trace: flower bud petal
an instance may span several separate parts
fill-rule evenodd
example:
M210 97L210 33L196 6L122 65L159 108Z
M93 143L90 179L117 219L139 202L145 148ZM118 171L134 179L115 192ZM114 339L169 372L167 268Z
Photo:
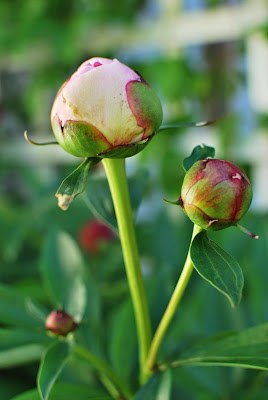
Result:
M52 128L59 143L66 151L76 156L85 157L95 156L117 146L123 146L138 142L148 137L158 129L162 121L162 109L161 104L157 96L147 83L137 73L115 59L111 60L103 58L92 58L81 65L78 69L65 83L59 91L54 102L51 113Z

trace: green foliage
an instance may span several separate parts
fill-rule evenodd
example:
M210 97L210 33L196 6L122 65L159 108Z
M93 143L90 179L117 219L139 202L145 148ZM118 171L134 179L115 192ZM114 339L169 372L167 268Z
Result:
M100 391L90 389L87 387L82 385L66 383L58 383L53 386L49 396L49 400L73 400L76 396L80 400L110 400L113 398ZM40 400L39 392L35 389L34 389L17 396L10 400Z
M36 318L36 315L32 315L32 307L31 301L29 297L25 296L18 291L6 285L0 284L0 318L1 322L6 324L24 328L26 327L31 328L35 328L40 327L40 322L39 318Z
M211 157L213 158L215 155L215 150L213 147L205 146L207 145L204 145L200 146L196 146L193 150L190 156L184 159L183 162L183 166L185 171L188 171L191 167L196 161L201 160L206 158Z
M233 366L249 368L268 369L268 355L267 344L268 324L266 323L240 332L222 333L213 337L205 339L203 342L198 343L191 348L189 348L186 352L182 353L181 358L177 361L172 362L172 366L176 367L184 365L208 365Z
M195 236L191 246L191 258L195 268L200 275L217 289L227 296L233 306L237 306L241 299L244 282L243 274L239 265L235 259L214 242L208 238L206 232L203 231Z
M47 400L52 387L64 366L70 353L71 347L69 343L65 341L57 342L51 345L43 355L39 370L37 379L38 389L42 400Z
M134 396L133 400L141 400L145 399L152 400L171 400L172 379L169 369L163 373L157 373L148 381L146 385L139 390Z
M117 230L117 225L114 208L107 179L103 178L97 179L90 179L87 185L85 193L85 199L86 203L94 215L102 220L114 229ZM145 171L140 171L139 173L129 178L128 183L133 213L134 221L139 207L147 184L146 179L148 175Z
M55 304L57 309L62 309L69 313L77 323L81 320L84 314L87 303L87 298L86 275L85 265L79 249L71 237L64 232L55 231L48 237L41 256L40 269L47 292L51 300L51 302Z

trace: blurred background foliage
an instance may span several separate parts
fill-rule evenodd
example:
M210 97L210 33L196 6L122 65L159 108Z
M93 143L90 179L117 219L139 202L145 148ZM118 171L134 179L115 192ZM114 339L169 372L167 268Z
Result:
M81 232L89 221L96 218L82 194L65 213L58 208L54 194L63 178L81 161L63 152L61 148L34 148L24 141L23 132L26 128L31 138L37 141L54 140L50 125L50 109L58 89L83 61L94 56L117 58L140 72L157 92L163 104L165 123L186 122L212 119L232 113L212 127L189 129L175 129L158 134L144 151L127 162L128 172L134 176L138 174L143 193L136 220L138 243L149 296L154 328L159 320L175 285L187 251L192 227L179 208L162 203L161 197L177 200L184 174L181 163L197 144L205 143L216 147L216 156L235 162L247 173L253 183L254 197L250 211L242 222L262 238L255 242L232 228L213 234L213 239L238 260L245 274L245 288L241 305L233 310L223 297L195 274L162 349L167 353L184 346L195 338L225 330L241 329L267 321L268 199L268 84L267 77L268 57L267 24L268 12L267 1L175 0L126 0L122 1L90 0L0 0L0 133L1 137L0 160L0 281L50 307L44 291L40 287L39 261L45 238L56 228L67 231L79 244L101 294L102 304L100 318L108 333L113 326L112 337L125 341L131 328L127 311L128 291L118 239L103 241L97 252L91 252L81 244ZM207 367L203 368L186 368L176 372L173 398L194 399L264 399L268 392L268 375L264 372ZM38 363L22 367L0 370L1 399L6 400L25 389L34 388ZM81 381L94 387L91 375L75 373L71 364L63 375L62 380ZM116 363L116 348L104 350L107 358ZM92 173L92 180L103 175L102 167L96 167Z

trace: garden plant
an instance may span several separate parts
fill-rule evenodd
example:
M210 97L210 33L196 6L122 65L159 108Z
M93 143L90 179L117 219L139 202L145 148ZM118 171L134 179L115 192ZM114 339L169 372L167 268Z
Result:
M183 303L191 277L205 280L205 290L211 285L229 301L231 307L240 307L244 282L242 269L234 258L213 240L216 231L238 229L244 233L242 247L259 236L241 225L240 221L249 209L252 198L251 184L246 174L231 160L216 159L214 148L201 142L182 160L177 160L174 170L181 167L185 172L182 186L177 189L177 199L164 200L160 206L172 209L174 218L188 218L193 225L192 238L185 237L184 232L180 231L180 242L187 243L188 251L184 264L178 267L170 282L171 294L167 300L160 280L156 288L141 267L135 224L135 218L141 195L139 188L147 179L146 173L136 179L126 173L126 160L147 148L156 135L169 135L169 130L185 126L201 127L221 122L217 120L185 124L162 125L163 115L161 103L156 93L141 75L115 59L92 58L83 63L61 87L54 101L51 113L51 124L56 140L48 143L36 143L25 131L25 138L34 145L59 145L68 153L84 160L81 164L65 178L56 193L59 207L67 213L71 213L77 197L87 192L91 209L95 210L99 220L86 227L81 234L82 247L94 254L98 253L98 236L107 246L119 236L126 272L122 278L128 285L131 301L124 302L117 298L113 310L121 310L111 325L112 315L106 316L105 309L100 310L99 298L100 294L94 278L85 265L81 251L72 237L63 230L55 230L48 237L41 251L40 271L50 303L54 305L50 310L29 297L25 297L4 285L0 286L0 294L10 306L0 312L8 326L19 320L18 326L1 328L0 343L15 349L3 353L1 362L4 366L14 357L13 365L41 358L37 379L37 388L18 395L13 400L47 400L72 399L165 400L188 399L187 391L179 395L176 388L178 378L188 380L188 386L195 385L186 372L187 368L230 367L231 371L245 369L268 370L267 323L236 331L220 331L213 335L194 338L182 329L187 318L194 320L196 301L185 311ZM108 180L90 180L90 176L102 163ZM76 371L83 376L90 370L91 382L79 384L73 377ZM108 255L105 260L108 269L117 261ZM219 303L210 305L220 315ZM66 373L65 382L59 381L62 373ZM96 255L96 271L101 262ZM105 282L112 289L114 283ZM112 294L108 301L113 302ZM100 318L101 311L105 317ZM202 292L199 298L202 303Z

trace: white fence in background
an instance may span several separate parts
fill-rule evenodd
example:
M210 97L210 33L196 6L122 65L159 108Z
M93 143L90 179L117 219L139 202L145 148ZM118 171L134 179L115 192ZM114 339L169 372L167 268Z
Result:
M108 50L118 54L122 53L130 60L140 54L146 55L147 51L150 55L154 51L171 56L176 55L181 49L191 45L202 45L229 41L245 40L247 60L247 71L248 91L252 109L255 113L268 113L268 40L260 33L259 29L268 23L268 0L243 0L237 4L225 4L211 10L184 10L182 5L187 4L187 0L148 0L148 5L152 4L158 8L158 15L150 16L150 9L132 26L117 24L107 25L91 28L78 45L93 54L101 54ZM254 193L254 200L253 205L256 210L268 211L268 132L263 130L251 134L235 154L235 160L242 162L249 160L253 167ZM45 51L41 54L32 47L29 51L29 57L23 57L31 62L30 68L37 68L39 63L34 60L35 54L45 59L50 56ZM31 157L35 154L40 162L46 158L53 160L53 151L44 148L39 152L36 148ZM0 62L0 66L7 63L10 69L21 67L14 55L10 59ZM13 159L19 156L18 149L10 146L10 152L6 147L4 157L8 154ZM67 158L63 152L59 154L57 149L57 160L61 159L68 162ZM195 133L191 145L198 144ZM29 152L29 147L25 142L25 153ZM205 135L210 136L209 128ZM204 130L201 135L204 137Z

